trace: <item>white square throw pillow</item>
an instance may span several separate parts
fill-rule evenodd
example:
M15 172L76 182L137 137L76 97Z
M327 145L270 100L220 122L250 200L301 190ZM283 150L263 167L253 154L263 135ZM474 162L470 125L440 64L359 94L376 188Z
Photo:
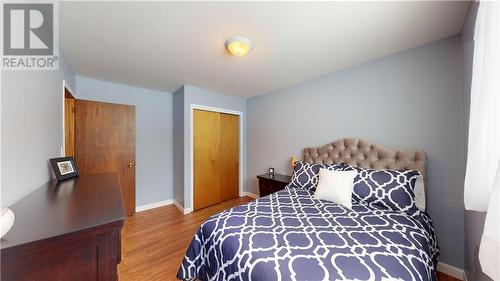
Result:
M417 181L416 181L414 193L415 193L415 201L416 205L420 210L425 212L426 206L426 201L425 188L423 178L421 175L417 177Z
M324 169L320 169L319 174L319 179L315 194L314 195L315 198L332 202L339 204L350 209L353 207L351 201L354 183L354 179L358 173L355 171L332 171Z

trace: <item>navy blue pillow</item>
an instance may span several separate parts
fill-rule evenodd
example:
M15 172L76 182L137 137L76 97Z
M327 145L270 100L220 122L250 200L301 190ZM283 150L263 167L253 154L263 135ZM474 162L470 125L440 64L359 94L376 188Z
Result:
M294 172L291 181L291 185L294 187L314 191L317 187L319 176L319 170L322 168L329 170L342 171L347 165L343 163L335 164L311 164L306 162L298 161L295 163Z
M350 166L346 166L345 170L356 170L359 174L355 177L352 198L353 202L364 203L369 205L382 207L386 209L403 212L412 215L419 214L419 210L416 205L414 191L417 179L421 174L420 172L413 170L402 171L392 170L386 170L366 169Z

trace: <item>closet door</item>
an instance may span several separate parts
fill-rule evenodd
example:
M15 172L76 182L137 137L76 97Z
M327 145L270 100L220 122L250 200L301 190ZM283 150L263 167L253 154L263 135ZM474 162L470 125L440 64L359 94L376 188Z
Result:
M221 201L223 201L239 197L239 116L235 115L221 113L220 118L220 192Z
M209 206L220 202L220 160L219 156L220 152L220 113L201 110L194 110L193 115L193 131L194 185L194 208L195 210Z

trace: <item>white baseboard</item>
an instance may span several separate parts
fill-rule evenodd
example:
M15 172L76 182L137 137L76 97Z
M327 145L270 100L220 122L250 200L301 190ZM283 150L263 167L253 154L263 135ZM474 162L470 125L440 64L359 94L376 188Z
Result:
M243 192L243 196L247 196L255 199L258 198L259 198L259 196L255 194L248 192Z
M438 262L437 269L437 271L441 272L460 280L464 280L464 270L447 264L442 262Z
M181 204L174 200L173 199L173 204L185 215L190 213L194 210L191 208L185 208L180 205Z
M144 205L138 206L136 208L136 212L140 212L156 208L168 205L173 204L173 200L171 199L167 200L166 200Z

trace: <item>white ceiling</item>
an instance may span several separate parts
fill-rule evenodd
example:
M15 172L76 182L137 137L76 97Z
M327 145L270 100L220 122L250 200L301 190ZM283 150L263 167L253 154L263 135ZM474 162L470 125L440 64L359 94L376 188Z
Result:
M421 45L459 33L469 2L421 2L200 2L61 2L60 7L60 41L67 58L77 74L100 79L172 92L184 83L233 95L250 97L268 92L402 50ZM243 34L252 40L253 48L247 56L238 58L230 56L225 52L224 43L229 35Z

